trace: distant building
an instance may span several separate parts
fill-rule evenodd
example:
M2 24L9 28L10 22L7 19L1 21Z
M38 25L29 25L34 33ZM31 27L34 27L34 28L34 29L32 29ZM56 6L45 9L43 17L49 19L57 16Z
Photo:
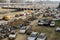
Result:
M26 1L23 0L10 0L11 3L22 3Z

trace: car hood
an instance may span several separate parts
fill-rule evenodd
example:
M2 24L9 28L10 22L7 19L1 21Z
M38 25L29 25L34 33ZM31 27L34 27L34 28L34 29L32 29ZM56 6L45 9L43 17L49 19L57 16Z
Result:
M25 32L27 30L20 30L20 32Z
M35 40L35 37L28 37L28 40Z
M45 40L43 39L37 38L37 40Z
M9 38L13 37L11 38L13 38L17 35L9 35Z
M20 33L25 33L26 30L20 30Z
M37 40L45 40L45 38L37 38Z

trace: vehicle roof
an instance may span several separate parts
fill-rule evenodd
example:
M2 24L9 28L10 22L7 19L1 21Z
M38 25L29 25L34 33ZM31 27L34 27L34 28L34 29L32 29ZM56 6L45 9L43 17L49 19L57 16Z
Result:
M45 35L45 33L41 33L40 35Z
M43 39L46 35L44 34L46 33L42 33L37 37Z
M60 27L57 27L56 30L60 30Z
M26 29L26 27L22 27L21 29Z

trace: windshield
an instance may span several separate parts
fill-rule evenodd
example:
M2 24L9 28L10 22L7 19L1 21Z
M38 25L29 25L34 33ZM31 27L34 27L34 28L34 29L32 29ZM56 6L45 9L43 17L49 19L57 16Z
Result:
M42 36L44 35L41 35L37 37L43 39L45 36L46 35Z
M25 30L27 28L21 28L21 30Z
M51 24L54 24L54 22L51 22Z
M32 34L31 33L30 37L36 37L36 35Z
M14 32L10 33L14 35L15 33Z
M50 23L53 24L55 23Z

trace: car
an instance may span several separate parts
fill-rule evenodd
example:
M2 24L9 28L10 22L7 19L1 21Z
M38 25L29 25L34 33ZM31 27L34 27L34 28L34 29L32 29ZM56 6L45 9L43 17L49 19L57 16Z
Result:
M52 15L49 13L47 13L42 16L44 17L50 17Z
M17 28L15 29L20 29L22 27L19 25L15 27Z
M25 26L29 25L30 22L28 21L24 21L23 25Z
M37 19L35 16L33 16L28 19L29 21L33 21Z
M22 27L25 25L21 24L18 26Z
M47 19L44 23L45 26L49 25L50 23L49 19L48 21Z
M53 20L50 24L50 26L54 26L53 27L55 26L55 22Z
M12 26L11 28L12 30L19 29L20 29L20 26L16 25L18 26Z
M37 32L33 32L29 35L31 36L28 36L27 40L36 40L39 33Z
M60 27L58 27L54 30L57 32L60 32Z
M0 35L0 39L4 39L4 37L1 33Z
M40 33L42 34L38 35L37 40L46 40L47 37L45 33Z
M5 38L5 34L1 34L0 32L0 38L3 39Z
M0 40L2 40L3 39L1 33L0 36Z
M38 25L41 26L55 26L55 22L51 19L45 18L41 18L43 19L38 20Z
M1 35L3 39L7 37L7 34L1 34Z
M4 30L1 30L1 33L6 33L8 31Z
M6 29L2 29L0 32L3 37L4 38L8 37L9 33L10 33L10 29L8 28Z
M11 40L16 38L16 32L15 31L11 31L11 33L9 35L9 39Z
M44 21L38 21L38 25L44 25Z
M42 19L38 21L38 25L49 25L51 21L51 20L44 18L42 18Z
M24 27L21 28L19 32L20 33L24 33L22 34L26 33L27 29L28 28L24 26Z

